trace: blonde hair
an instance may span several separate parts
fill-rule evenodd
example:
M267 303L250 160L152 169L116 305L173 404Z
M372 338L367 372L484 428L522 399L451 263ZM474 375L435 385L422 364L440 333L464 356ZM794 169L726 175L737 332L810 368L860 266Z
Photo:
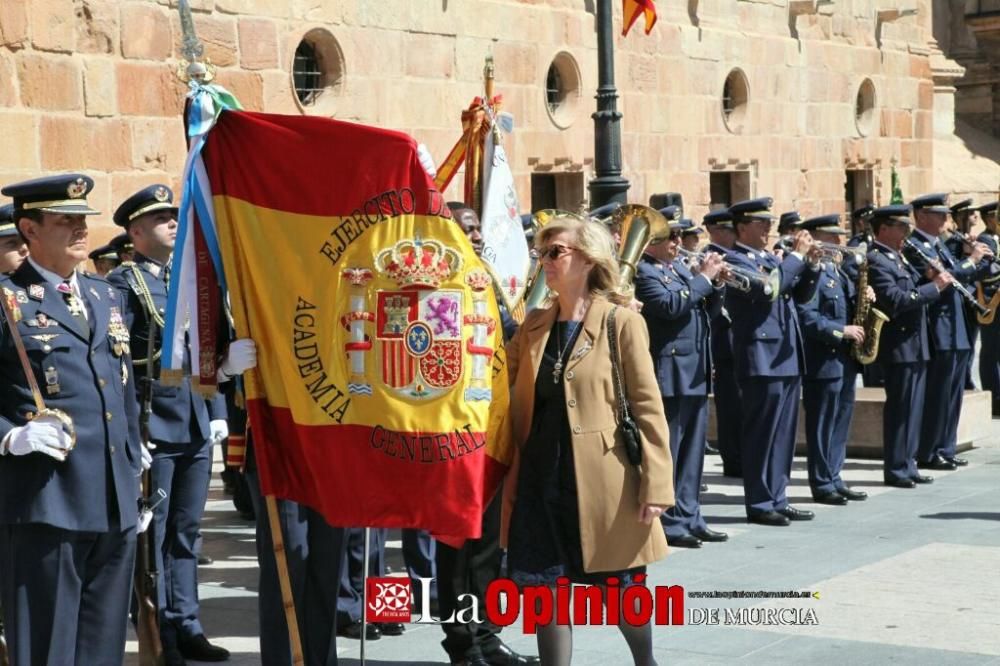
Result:
M545 226L536 233L534 243L537 249L549 244L551 238L563 232L570 234L573 239L572 244L586 259L592 266L587 278L590 295L602 296L615 303L626 304L631 300L630 294L624 293L619 288L620 274L613 237L602 224L587 220L568 213L554 215Z

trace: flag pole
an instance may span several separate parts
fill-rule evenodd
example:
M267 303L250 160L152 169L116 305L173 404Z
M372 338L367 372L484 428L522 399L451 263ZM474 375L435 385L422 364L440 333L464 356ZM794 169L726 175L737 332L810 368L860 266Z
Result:
M369 573L370 541L371 527L365 527L364 532L363 563L362 590L362 612L361 617L362 625L360 649L360 662L361 666L366 664L367 613L367 581Z
M277 498L272 494L268 494L265 498L276 566L285 614L293 666L304 666L304 656L290 580L283 534L278 516ZM210 61L204 57L204 47L197 35L190 6L188 0L179 0L178 9L182 31L182 52L183 60L177 70L177 77L190 85L206 85L214 78L215 70Z

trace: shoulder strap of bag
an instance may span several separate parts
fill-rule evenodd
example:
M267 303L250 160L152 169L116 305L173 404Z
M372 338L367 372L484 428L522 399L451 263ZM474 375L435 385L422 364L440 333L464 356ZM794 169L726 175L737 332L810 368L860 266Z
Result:
M607 328L607 333L611 357L613 382L618 410L619 422L631 418L621 373L621 366L619 354L615 317L618 307L614 306L606 318Z

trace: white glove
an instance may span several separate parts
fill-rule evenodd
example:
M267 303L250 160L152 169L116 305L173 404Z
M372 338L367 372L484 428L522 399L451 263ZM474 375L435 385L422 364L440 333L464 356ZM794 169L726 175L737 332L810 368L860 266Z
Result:
M417 150L418 158L423 168L432 179L436 177L437 171L434 161L426 145L422 143L418 143Z
M29 422L24 426L15 428L10 431L4 441L6 451L11 455L19 456L37 452L46 454L59 461L64 461L73 445L72 439L63 429L62 423L57 417L44 415Z
M257 361L256 347L252 338L234 340L230 344L226 356L221 365L220 370L222 376L217 378L221 381L225 381L248 370L256 367Z
M150 469L153 459L151 453L148 448L144 445L140 445L141 457L141 469L145 471Z
M223 419L216 420L211 420L209 424L210 438L213 444L217 444L227 437L229 433L227 421Z

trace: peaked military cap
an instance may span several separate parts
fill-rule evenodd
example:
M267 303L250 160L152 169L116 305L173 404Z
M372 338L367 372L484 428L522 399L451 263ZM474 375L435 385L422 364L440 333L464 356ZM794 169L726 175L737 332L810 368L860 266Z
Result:
M611 216L617 209L621 207L621 204L617 202L612 202L590 210L588 214L591 217L597 219L602 219Z
M173 202L173 194L171 189L165 185L159 184L154 184L135 193L123 202L115 212L113 218L116 225L124 227L137 218L145 214L163 210L171 210L176 218L178 209Z
M100 213L89 207L86 197L94 186L94 181L85 175L72 173L19 182L3 187L0 191L3 195L12 197L14 208L19 211L37 211L45 213L73 215L95 215Z
M981 206L978 209L981 215L996 214L999 202L995 201L988 203Z
M778 230L779 233L783 233L794 228L801 226L802 220L800 214L796 211L789 211L781 214L779 219Z
M971 212L974 210L972 207L973 200L971 198L967 198L956 203L950 206L950 210L953 215L963 212Z
M671 231L676 231L682 229L681 210L679 206L671 205L659 209L659 213L664 216L668 223Z
M88 254L89 259L96 261L96 260L107 259L119 260L118 250L109 243L95 249Z
M14 208L13 204L6 204L0 207L0 238L17 235L18 233L13 216Z
M703 233L704 231L703 227L696 226L692 220L686 218L681 221L685 226L682 231L682 235L697 235Z
M849 233L840 226L841 219L839 214L830 214L807 219L801 225L801 229L841 235L846 235Z
M934 194L926 194L916 198L910 204L914 211L923 210L933 213L949 214L951 211L948 204L948 195L943 193L938 193Z
M134 246L128 234L126 233L121 233L113 238L108 244L111 247L120 255L125 252L129 252L134 251Z
M710 226L716 226L733 229L732 221L733 217L732 213L726 208L722 208L708 213L703 217L703 225L707 227Z
M763 220L774 221L774 215L770 212L773 205L773 198L769 197L763 197L755 199L741 201L730 206L729 210L733 216L734 222L738 223L756 220Z
M870 204L868 204L852 212L851 217L856 220L862 220L867 218L871 216L875 211L875 207Z
M910 205L904 204L894 204L892 205L884 206L874 209L871 216L871 221L873 224L894 223L899 223L912 224L910 217L912 210Z

